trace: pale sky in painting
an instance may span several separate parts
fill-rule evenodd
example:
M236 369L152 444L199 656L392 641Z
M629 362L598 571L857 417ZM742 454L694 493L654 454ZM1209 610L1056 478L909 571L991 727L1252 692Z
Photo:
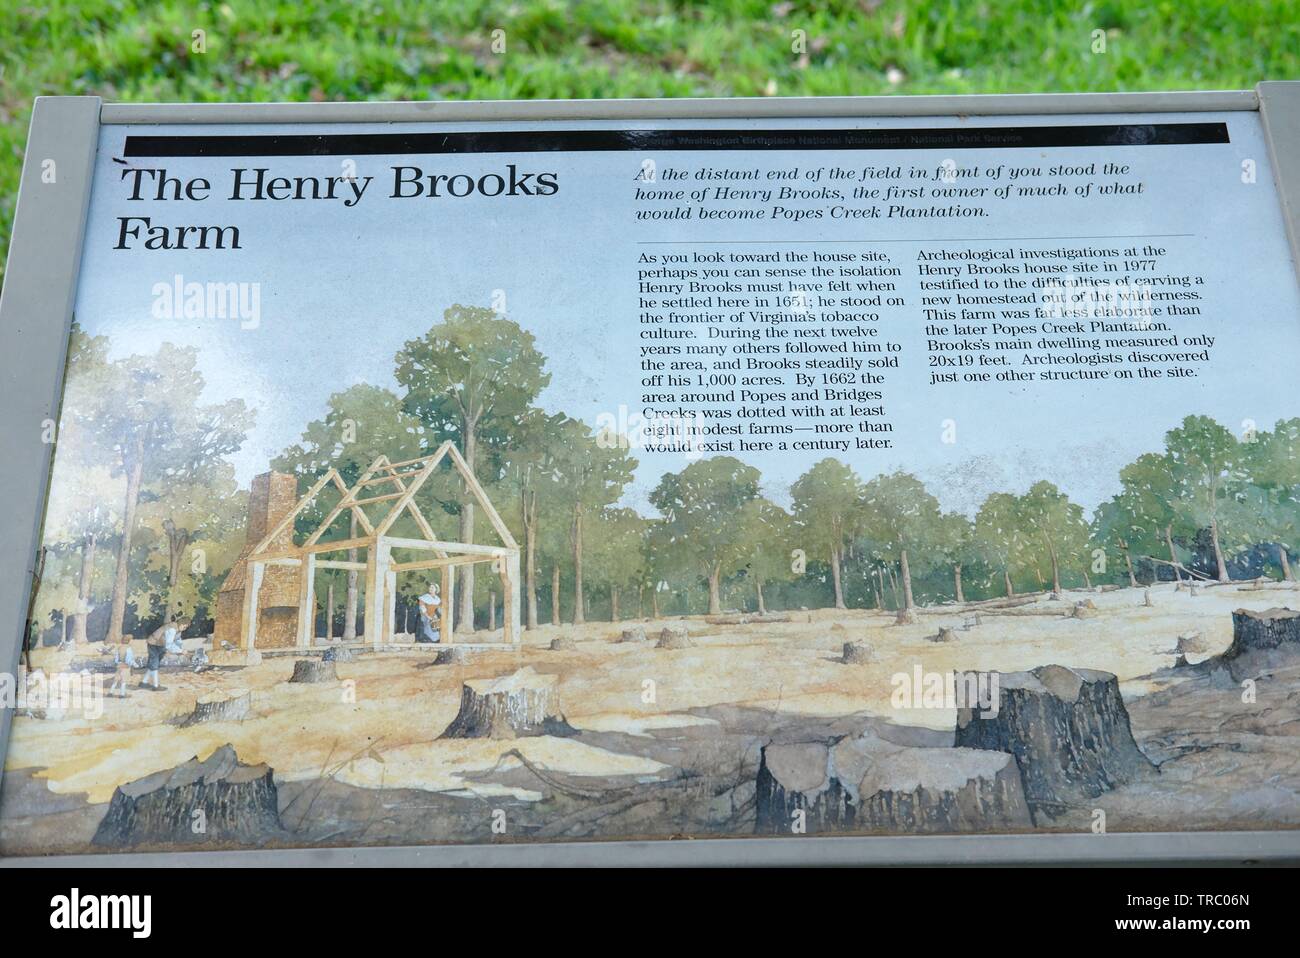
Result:
M129 202L117 157L129 132L166 133L162 128L103 127L76 310L87 331L109 335L115 355L153 352L162 341L197 347L210 401L240 396L257 411L257 427L234 459L242 482L259 472L325 410L328 395L360 382L395 388L392 358L405 341L423 333L451 303L489 306L495 289L506 292L507 315L533 333L553 378L539 403L594 424L598 415L640 410L637 255L670 240L852 241L887 253L904 272L899 284L910 305L885 318L886 335L903 344L903 366L884 385L896 448L838 453L864 478L902 467L923 477L946 508L972 512L992 490L1021 491L1035 480L1048 477L1089 509L1115 491L1117 470L1137 455L1160 448L1163 433L1191 412L1211 415L1235 430L1300 414L1290 371L1271 357L1300 353L1300 302L1256 116L1240 113L1215 116L1125 117L1125 122L1227 121L1232 143L1224 145L998 151L998 161L1043 165L1111 160L1131 163L1146 186L1146 200L1015 201L975 225L961 220L813 223L635 223L632 190L643 156L632 153L356 157L358 175L376 177L361 202L348 209L340 202L232 202L227 199L232 166L267 166L279 175L339 176L340 157L160 159L170 174L210 178L213 197L203 202ZM1213 363L1184 382L931 387L914 280L916 247L905 241L999 238L982 245L1035 247L1131 245L1145 240L1057 238L1139 236L1170 248L1170 271L1205 275L1203 317L1186 331L1214 335ZM547 198L388 199L392 165L407 164L447 173L500 171L511 161L524 170L558 170L560 191ZM187 281L261 283L261 326L243 331L236 320L152 319L153 286L179 275ZM114 251L119 215L150 215L156 224L237 224L244 249L218 252ZM933 166L940 158L933 152L857 153L677 153L657 156L660 166L862 167L866 162ZM784 502L790 482L825 453L740 455L762 470L768 494ZM641 508L660 475L686 464L681 454L645 454L626 502ZM837 127L944 126L957 120L835 120ZM302 132L259 126L177 129L182 134ZM1019 119L1024 124L1091 122L1081 116ZM1257 183L1240 182L1241 160L1256 161ZM965 150L958 163L987 163L991 151ZM724 122L730 126L800 126L796 121ZM943 421L957 423L957 443L940 442ZM370 132L388 128L357 125L335 131ZM495 128L491 125L450 124L445 129Z

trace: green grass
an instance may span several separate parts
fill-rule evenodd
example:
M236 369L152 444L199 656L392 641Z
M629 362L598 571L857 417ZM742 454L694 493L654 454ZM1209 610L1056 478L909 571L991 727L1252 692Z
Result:
M47 3L0 0L0 242L6 248L32 100L37 95L94 94L117 101L221 101L805 95L1222 89L1250 87L1258 80L1300 78L1300 1L1156 0L1149 2L1055 3L1037 0L803 2L603 0L569 4L552 0L328 3L237 0L228 3L130 2L123 0ZM191 53L191 32L206 31L207 52ZM506 53L491 50L494 29L505 30ZM1092 33L1106 30L1106 52L1094 54ZM805 31L806 53L792 51L794 30Z

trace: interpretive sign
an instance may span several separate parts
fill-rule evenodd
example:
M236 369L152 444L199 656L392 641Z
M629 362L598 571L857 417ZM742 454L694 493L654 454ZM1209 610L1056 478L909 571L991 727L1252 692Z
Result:
M0 688L12 719L0 788L0 853L18 855L755 836L870 843L881 835L1073 836L1109 849L1116 834L1203 832L1209 857L1295 852L1300 762L1291 744L1300 687L1300 410L1291 370L1300 354L1300 294L1288 226L1296 173L1296 86L1273 83L1255 93L1115 99L1066 97L876 102L421 105L346 109L101 107L81 99L42 101L29 147L3 309L5 336L39 321L46 355L7 349L6 368L42 368L53 404L7 426L28 456L24 496L49 486L34 550L22 511L5 594L22 598ZM37 254L46 226L76 234Z

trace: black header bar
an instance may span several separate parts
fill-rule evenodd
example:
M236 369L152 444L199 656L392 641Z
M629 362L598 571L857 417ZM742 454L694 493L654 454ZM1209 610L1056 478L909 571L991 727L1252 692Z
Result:
M1230 142L1226 123L1204 123L891 129L885 130L735 130L631 130L297 134L179 136L175 135L128 135L124 157L356 156L365 155L652 151L1016 149L1033 148L1223 144Z

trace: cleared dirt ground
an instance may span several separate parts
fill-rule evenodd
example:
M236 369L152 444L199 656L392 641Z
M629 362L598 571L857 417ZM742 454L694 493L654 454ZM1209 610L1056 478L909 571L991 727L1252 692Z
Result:
M986 610L952 607L920 610L917 625L896 625L892 615L856 610L794 611L788 623L709 625L702 617L541 628L527 633L521 649L475 652L464 665L435 665L429 652L366 653L336 667L341 682L291 686L294 656L268 656L255 668L163 671L163 693L132 689L128 699L107 698L96 720L73 713L17 716L0 796L0 850L7 854L85 850L117 786L231 743L244 763L266 763L274 769L286 832L275 845L493 840L492 810L506 810L506 839L750 833L757 752L767 741L848 733L870 724L907 744L951 744L952 709L893 708L894 674L954 669L1016 671L1051 663L1109 671L1120 676L1138 744L1163 768L1155 783L1121 789L1098 800L1112 830L1287 827L1300 824L1300 668L1258 682L1255 703L1243 703L1236 683L1172 668L1178 635L1200 631L1206 651L1191 663L1228 648L1235 608L1295 607L1300 595L1288 588L1201 587L1194 596L1167 583L1150 589L1152 607L1144 606L1144 589L1071 593L1013 609ZM560 706L580 735L499 741L437 739L456 713L464 680L505 675L525 665L559 677ZM251 689L253 715L245 721L182 727L174 723L207 691ZM76 656L41 649L33 663L51 673L95 659L95 647ZM685 623L695 648L664 651L653 647L659 628ZM867 641L876 653L872 664L844 665L839 654L845 641ZM1090 809L1069 810L1046 828L1088 828ZM621 628L644 626L648 643L618 643ZM1086 597L1098 609L1092 618L1069 618L1070 607ZM576 640L573 652L547 649L557 634ZM956 630L954 641L934 642L940 626Z

